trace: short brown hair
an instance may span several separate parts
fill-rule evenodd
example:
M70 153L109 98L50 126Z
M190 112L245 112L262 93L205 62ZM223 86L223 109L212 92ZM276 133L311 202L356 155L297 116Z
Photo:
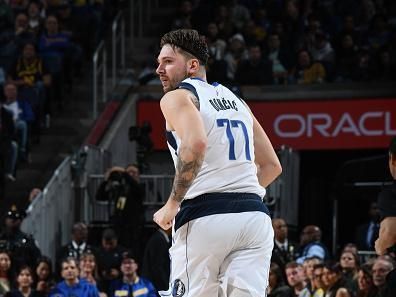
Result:
M173 48L176 47L193 56L199 60L202 65L206 65L209 55L208 47L203 37L199 35L198 31L194 30L186 29L181 29L177 30L171 31L164 35L161 39L160 44L160 49L166 44L170 44Z

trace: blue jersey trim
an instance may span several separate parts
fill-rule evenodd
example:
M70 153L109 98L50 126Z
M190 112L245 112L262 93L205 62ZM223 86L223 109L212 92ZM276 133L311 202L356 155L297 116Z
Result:
M197 77L190 77L190 79L195 80L197 80L207 83L206 81L201 78Z
M175 231L188 222L198 218L215 214L238 213L256 211L263 212L269 215L269 211L267 207L263 202L259 195L250 193L207 193L209 194L204 194L192 199L184 200L181 204L180 210L175 218Z
M171 147L175 150L175 154L177 155L177 150L178 148L176 140L172 132L170 131L166 131L166 137L167 141Z
M214 82L213 81L212 86L216 87L220 84L218 82Z
M198 100L199 102L199 97L197 92L194 86L186 82L182 82L179 86L180 89L184 89L188 90L194 94Z

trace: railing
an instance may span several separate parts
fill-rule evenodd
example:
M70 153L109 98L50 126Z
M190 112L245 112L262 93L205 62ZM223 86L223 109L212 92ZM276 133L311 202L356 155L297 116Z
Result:
M112 66L112 87L115 88L116 86L117 74L118 60L118 56L120 56L120 68L123 73L125 69L125 21L123 13L119 12L115 18L112 24L112 62L111 60ZM120 53L120 55L117 54Z
M102 102L106 102L107 98L107 55L104 41L101 41L98 46L94 53L92 60L93 60L93 111L92 115L95 120L97 117L98 111L99 77L101 74L102 78Z
M22 230L32 235L37 241L40 249L43 254L48 256L54 260L55 256L56 248L65 243L70 239L71 227L73 223L74 213L74 192L71 186L72 182L72 177L70 168L71 158L67 157L55 171L54 174L39 196L34 199L30 206L28 216L22 221Z
M87 216L86 211L88 204L83 198L86 188L86 183L84 175L102 172L111 165L111 157L110 153L102 149L92 146L86 146L73 156L67 157L55 171L49 182L44 188L41 194L33 200L27 210L28 214L22 223L22 230L32 235L37 240L39 247L43 254L48 256L55 261L55 254L57 247L66 244L71 238L71 229L77 218L83 221L87 221Z

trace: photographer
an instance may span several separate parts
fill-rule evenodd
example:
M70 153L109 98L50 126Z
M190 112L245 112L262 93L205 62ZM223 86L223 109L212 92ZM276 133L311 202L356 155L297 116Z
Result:
M385 189L379 194L378 201L378 205L382 219L379 233L379 237L375 243L375 247L377 254L382 255L388 252L395 261L396 243L396 136L391 141L389 149L389 169L394 181L391 186ZM382 297L392 297L396 296L396 269L394 269L387 274L386 287L383 293Z
M139 179L128 173L131 165L129 165L127 170L121 167L112 167L105 175L105 179L100 185L96 195L96 200L109 201L109 213L110 223L114 225L114 228L118 235L120 244L128 248L131 248L136 254L140 254L140 244L139 239L144 220L143 203L143 191L138 181ZM137 169L137 166L133 166Z

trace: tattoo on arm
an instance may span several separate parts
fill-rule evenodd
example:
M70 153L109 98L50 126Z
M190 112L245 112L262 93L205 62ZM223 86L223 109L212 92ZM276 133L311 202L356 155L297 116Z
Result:
M196 177L202 165L204 159L204 155L199 154L195 152L190 148L181 146L179 152L177 163L176 172L174 180L173 187L171 193L171 198L178 202L181 202L192 183ZM193 160L189 161L182 160L183 153L193 155Z
M199 111L200 109L200 102L196 96L191 93L190 95L190 99L196 107Z

